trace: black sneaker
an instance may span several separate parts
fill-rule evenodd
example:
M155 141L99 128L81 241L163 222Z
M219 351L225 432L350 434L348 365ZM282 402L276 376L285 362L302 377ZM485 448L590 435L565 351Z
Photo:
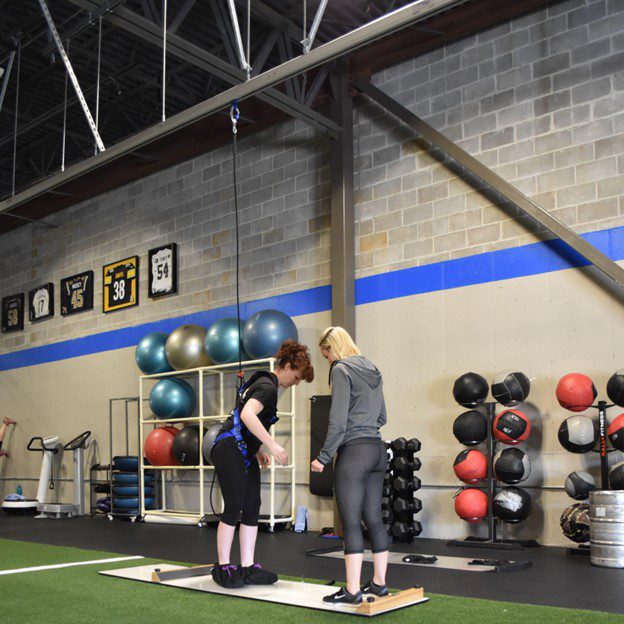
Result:
M278 576L274 573L264 569L260 564L254 564L250 566L241 568L244 581L244 584L249 585L270 585L276 583L278 580Z
M340 603L357 605L362 603L362 593L358 592L355 594L351 594L342 587L339 591L334 594L327 596L323 597L323 602L327 603L336 604L340 604Z
M387 585L379 585L375 584L371 579L368 583L366 583L362 589L362 594L371 594L380 597L384 597L388 595L389 591Z
M220 587L232 589L243 587L245 583L241 570L238 566L230 564L221 565L219 564L214 566L212 570L212 578Z

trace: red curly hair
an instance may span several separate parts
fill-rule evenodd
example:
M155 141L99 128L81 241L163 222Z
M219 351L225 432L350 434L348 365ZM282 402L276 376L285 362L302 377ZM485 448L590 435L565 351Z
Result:
M290 364L291 368L301 371L303 380L310 383L314 378L314 370L310 360L309 350L307 346L302 344L295 340L290 339L283 342L280 348L274 357L276 358L278 366L284 368L286 364Z

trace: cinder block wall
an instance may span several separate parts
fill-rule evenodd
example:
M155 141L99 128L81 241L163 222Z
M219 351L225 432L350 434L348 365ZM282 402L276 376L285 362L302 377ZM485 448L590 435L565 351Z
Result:
M621 178L624 171L624 3L617 0L569 0L515 19L393 67L375 76L372 82L445 135L579 233L623 225L624 202ZM527 217L519 218L516 210L467 182L467 177L449 169L422 141L414 141L412 133L366 98L360 98L356 112L355 148L358 184L357 207L359 231L358 268L361 275L441 261L533 242L542 238L543 231Z

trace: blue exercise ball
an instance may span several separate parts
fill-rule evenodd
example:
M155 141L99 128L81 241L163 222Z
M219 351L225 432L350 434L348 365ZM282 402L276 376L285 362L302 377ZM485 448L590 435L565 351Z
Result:
M289 316L278 310L263 310L251 316L245 325L243 333L243 346L251 358L260 359L274 356L284 341L288 339L298 340L298 331L293 321Z
M206 351L211 360L216 364L223 364L237 362L239 358L239 344L240 346L240 357L243 362L249 358L244 349L242 342L242 337L245 325L245 322L241 320L239 325L236 318L223 318L212 324L208 330L205 341L205 345Z
M153 332L143 337L139 342L135 351L135 357L137 365L142 372L146 374L156 374L170 372L174 370L167 359L165 350L168 334L161 332Z
M196 399L194 390L187 382L181 379L171 378L159 380L153 388L150 394L149 401L152 412L160 419L186 418L191 416L196 406Z

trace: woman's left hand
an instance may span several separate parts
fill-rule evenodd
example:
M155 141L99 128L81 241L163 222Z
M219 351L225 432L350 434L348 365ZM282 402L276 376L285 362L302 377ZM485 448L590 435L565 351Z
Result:
M317 473L323 472L324 468L324 465L316 459L315 460L311 462L311 471L314 472L319 472Z
M256 455L256 457L258 461L261 468L267 468L270 464L270 456L266 453L262 451L259 451Z

